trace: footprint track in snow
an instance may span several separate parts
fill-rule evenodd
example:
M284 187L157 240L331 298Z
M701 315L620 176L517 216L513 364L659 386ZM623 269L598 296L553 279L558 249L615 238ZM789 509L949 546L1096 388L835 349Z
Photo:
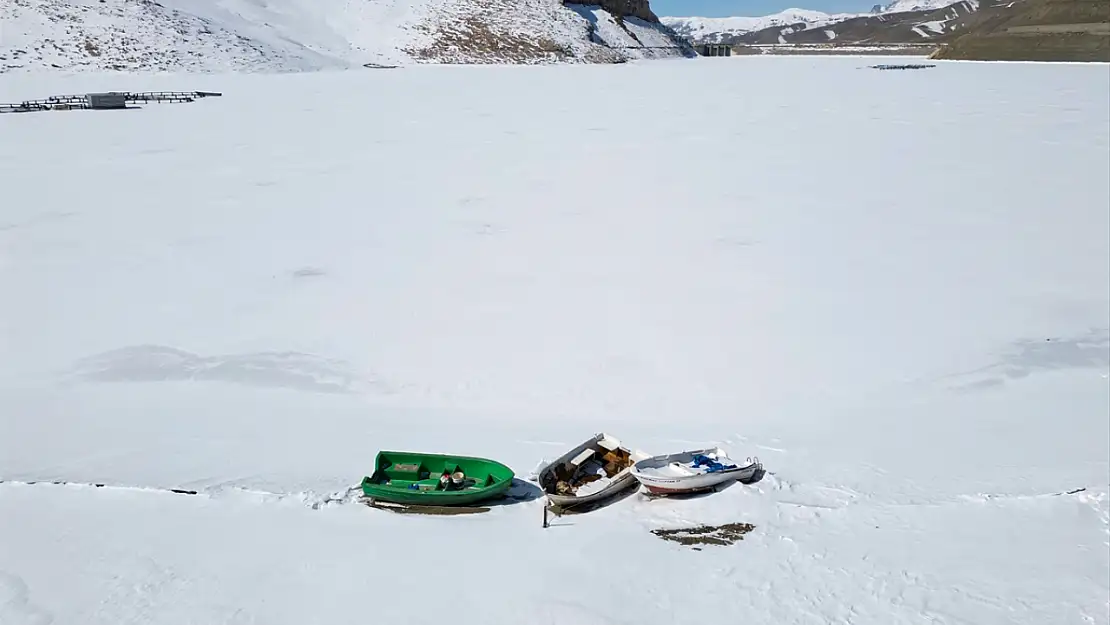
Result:
M178 488L130 486L101 483L74 482L61 480L49 481L26 481L0 480L0 486L49 487L80 489L102 489L114 491L129 491L139 493L162 495L197 496L212 499L234 497L272 503L289 501L296 502L313 509L319 509L333 505L349 504L357 501L361 491L358 486L353 486L344 491L339 491L323 495L307 491L290 493L282 493L235 487L222 486L200 490Z

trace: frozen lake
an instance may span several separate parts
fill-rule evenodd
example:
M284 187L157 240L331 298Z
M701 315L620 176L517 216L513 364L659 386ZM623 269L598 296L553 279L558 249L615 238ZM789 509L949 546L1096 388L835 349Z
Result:
M867 66L906 59L772 57L553 67L430 67L282 75L0 75L0 102L102 90L213 90L223 97L116 112L70 111L0 116L0 618L4 625L398 623L693 625L713 620L787 624L1096 623L1107 621L1110 326L1110 76L1104 66L937 62L930 70L878 71ZM379 448L474 454L503 460L521 477L601 430L653 455L720 444L738 459L757 455L769 471L761 482L687 501L628 499L542 529L540 498L472 516L418 518L331 499L362 479ZM648 530L734 522L756 526L740 543L697 550L655 537Z

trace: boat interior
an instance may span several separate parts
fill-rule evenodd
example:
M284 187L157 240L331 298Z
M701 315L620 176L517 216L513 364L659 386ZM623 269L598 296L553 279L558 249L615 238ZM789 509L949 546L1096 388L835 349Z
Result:
M570 452L541 477L541 486L545 492L563 495L573 494L581 487L596 481L612 479L623 470L635 463L631 452L620 445L619 441L611 437L602 437L591 441Z
M402 490L443 491L475 490L492 486L502 479L490 471L490 466L485 463L476 463L454 458L379 454L379 462L375 472L369 477L370 482ZM440 479L446 475L447 479Z

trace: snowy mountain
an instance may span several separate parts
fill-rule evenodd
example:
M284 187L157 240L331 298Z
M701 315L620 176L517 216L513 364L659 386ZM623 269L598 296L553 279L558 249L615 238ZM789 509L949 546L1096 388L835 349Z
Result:
M224 70L295 71L350 67L368 63L449 62L610 62L638 58L687 54L665 26L634 16L616 16L596 6L563 5L557 0L276 0L269 2L242 0L9 0L0 5L0 71L38 68L220 71Z
M826 25L820 28L774 27L730 37L726 41L733 45L827 45L891 45L922 44L929 45L946 40L966 28L968 22L979 10L979 2L975 0L962 0L938 9L876 14L854 17Z
M691 17L660 17L661 21L683 37L698 43L730 43L758 41L777 43L790 43L794 39L800 39L806 43L839 39L836 30L829 27L854 20L870 20L870 24L882 31L884 25L898 24L904 14L932 11L955 6L956 13L963 14L978 9L978 0L896 0L885 6L877 5L872 12L831 14L803 9L789 9L780 13L761 17L735 17L713 18ZM900 37L904 39L914 39L907 35L915 24L911 24ZM922 30L926 35L939 33L925 26ZM929 20L935 30L937 20Z
M660 21L680 35L692 41L710 43L720 43L730 37L774 27L815 28L854 17L858 14L829 14L818 11L792 8L775 14L759 17L726 17L718 18L696 17L660 17Z
M896 0L884 6L882 10L883 14L930 10L941 9L953 4L953 0ZM974 0L974 4L978 4L978 0Z

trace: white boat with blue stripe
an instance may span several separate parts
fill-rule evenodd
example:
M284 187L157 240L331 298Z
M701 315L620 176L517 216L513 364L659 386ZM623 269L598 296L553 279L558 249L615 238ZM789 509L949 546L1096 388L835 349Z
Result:
M763 468L758 460L749 458L744 462L734 462L719 446L652 457L638 461L632 467L629 473L653 495L683 494L710 490L730 481L752 482Z

